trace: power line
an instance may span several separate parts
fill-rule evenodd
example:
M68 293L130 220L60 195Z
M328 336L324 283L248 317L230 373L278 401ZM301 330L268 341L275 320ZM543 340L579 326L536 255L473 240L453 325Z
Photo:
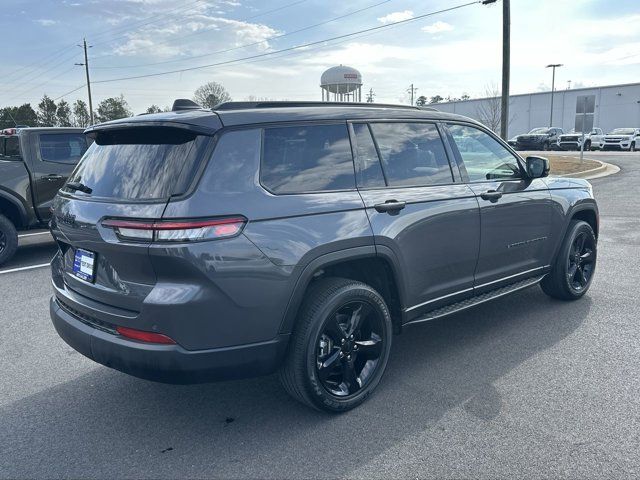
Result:
M96 84L153 77L202 69L217 66L240 62L241 61L248 60L270 56L275 54L299 49L339 39L351 37L359 34L376 31L412 22L428 17L466 7L471 5L480 3L480 0L466 3L420 15L412 18L373 27L312 42L278 50L231 60L204 65L154 73L117 78L94 81Z
M82 85L71 90L51 100L56 101L64 97L81 89L85 87L86 85L87 84L82 84Z

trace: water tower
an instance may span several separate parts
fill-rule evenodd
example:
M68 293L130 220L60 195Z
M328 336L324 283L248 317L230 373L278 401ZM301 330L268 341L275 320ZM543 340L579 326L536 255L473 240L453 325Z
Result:
M362 78L359 71L351 67L340 65L328 69L322 74L321 79L322 101L330 101L361 102L361 97Z

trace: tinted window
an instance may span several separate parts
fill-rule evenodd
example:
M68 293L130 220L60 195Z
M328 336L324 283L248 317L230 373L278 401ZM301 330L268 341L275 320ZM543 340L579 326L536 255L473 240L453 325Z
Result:
M508 150L492 137L483 131L473 127L458 125L449 125L449 129L454 140L471 182L483 181L495 179L501 179L520 178L520 170L517 160Z
M39 138L40 157L43 161L61 163L77 163L83 155L87 149L87 142L83 133L64 133L62 134L41 134Z
M19 144L19 140L17 136L11 136L4 139L0 139L0 154L7 156L13 157L17 157L21 155L20 150ZM1 147L4 145L4 148Z
M69 182L79 182L92 189L91 196L134 200L148 200L165 198L185 192L193 178L203 151L208 139L180 129L153 127L99 133L96 139L84 156L70 178Z
M422 123L371 123L371 128L381 155L384 173L389 186L413 186L452 183L452 174L442 141L435 125Z
M364 124L353 124L356 140L356 150L357 162L358 186L363 187L385 187L385 182L379 158L368 125Z
M264 130L263 150L261 170L261 183L273 193L296 193L351 189L355 188L355 180L351 149L346 124L337 125L318 125L270 128Z

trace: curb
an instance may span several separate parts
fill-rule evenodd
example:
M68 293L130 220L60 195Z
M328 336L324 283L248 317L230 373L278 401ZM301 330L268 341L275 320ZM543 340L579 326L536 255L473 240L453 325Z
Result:
M584 171L566 174L556 175L559 177L564 177L577 178L588 179L599 178L617 173L620 169L617 166L591 158L588 160L594 161L600 164L598 167Z

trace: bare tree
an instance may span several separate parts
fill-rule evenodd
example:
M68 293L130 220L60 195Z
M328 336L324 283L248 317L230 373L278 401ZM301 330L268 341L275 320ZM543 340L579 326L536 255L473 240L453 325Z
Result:
M500 91L495 83L485 86L484 99L481 100L476 108L476 113L479 121L494 132L499 134L501 121L501 102Z
M231 97L224 87L220 84L216 82L210 82L199 87L194 93L194 101L205 108L212 108L221 103L231 101Z

